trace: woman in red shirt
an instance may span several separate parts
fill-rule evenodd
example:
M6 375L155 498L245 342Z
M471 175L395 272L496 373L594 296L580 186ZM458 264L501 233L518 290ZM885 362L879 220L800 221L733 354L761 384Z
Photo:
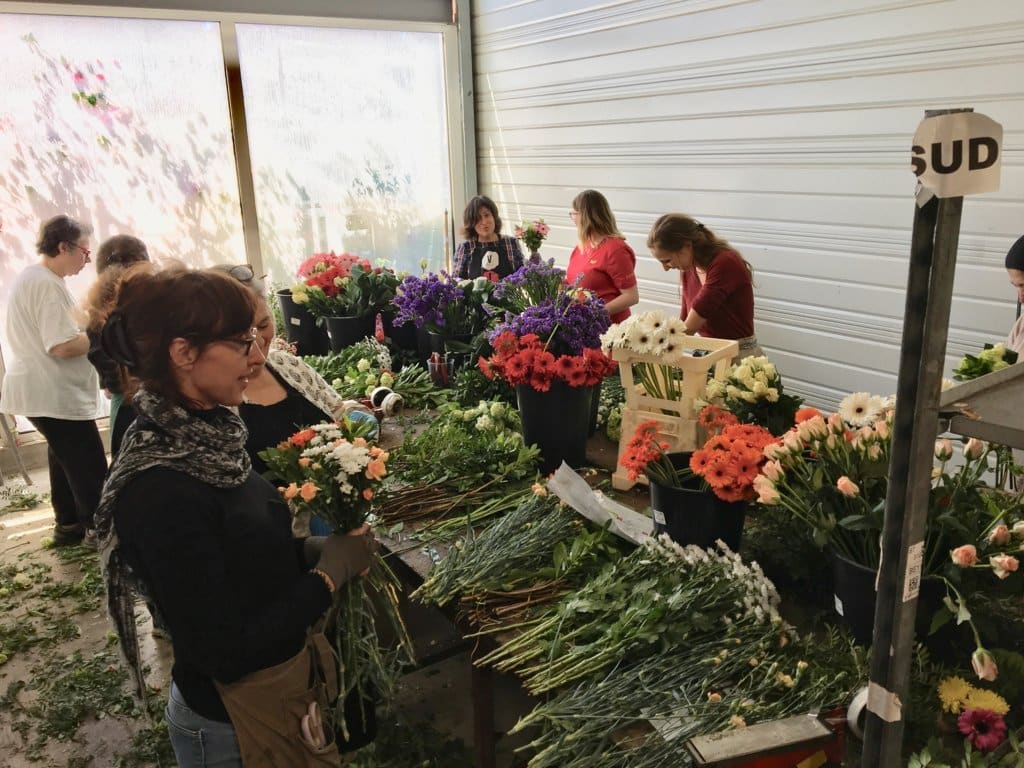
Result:
M698 334L705 337L735 340L739 342L739 358L762 354L754 333L752 268L729 243L718 237L700 222L681 214L665 214L654 223L647 241L648 248L666 271L673 268L681 270L682 300L681 316L688 334Z
M584 190L572 202L571 216L577 228L579 243L571 254L566 276L567 282L571 284L582 274L580 285L603 299L613 322L621 322L630 316L629 307L639 302L639 296L635 271L636 256L617 228L616 222L606 198L596 190Z

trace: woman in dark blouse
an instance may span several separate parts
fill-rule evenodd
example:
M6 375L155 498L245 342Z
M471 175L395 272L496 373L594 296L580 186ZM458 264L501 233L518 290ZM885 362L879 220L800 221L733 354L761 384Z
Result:
M518 241L512 237L501 234L502 222L494 202L486 196L477 196L471 199L464 212L463 234L467 239L458 245L454 259L453 276L462 279L473 279L483 276L495 282L511 274L523 266L524 260Z
M110 358L130 369L141 384L133 401L138 414L110 470L96 516L109 607L139 695L146 689L135 624L134 589L142 589L157 605L171 629L174 657L166 718L177 761L181 768L242 767L243 759L269 747L284 765L313 765L307 756L338 748L300 735L299 726L319 692L311 685L308 634L332 603L331 592L368 568L375 544L365 527L347 536L292 538L289 511L275 488L253 472L244 448L245 426L227 406L239 405L256 365L264 359L253 328L255 308L249 291L219 272L178 269L155 273L139 272L126 276L100 337ZM259 699L245 695L270 677L278 682L273 694ZM265 717L248 714L259 704Z

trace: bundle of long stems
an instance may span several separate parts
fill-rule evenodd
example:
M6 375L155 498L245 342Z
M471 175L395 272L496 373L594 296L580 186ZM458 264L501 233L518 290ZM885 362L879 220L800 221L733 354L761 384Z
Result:
M864 672L838 633L781 646L780 639L792 637L777 624L765 624L751 617L728 626L726 633L713 632L672 652L618 665L602 678L588 680L538 706L515 726L514 731L540 726L542 733L523 749L536 751L529 768L647 768L692 765L682 745L688 738L807 712L844 701L861 683ZM648 728L637 737L635 725L653 720L669 721L670 726L657 733ZM808 660L811 653L831 660L827 666ZM631 732L628 740L620 736L627 728Z
M390 525L443 518L460 509L477 506L503 493L502 489L489 482L483 485L461 493L455 493L443 484L422 484L387 490L378 501L377 514L386 525Z
M756 565L747 566L722 544L722 556L694 547L682 548L666 539L647 542L628 557L614 563L521 633L475 663L521 674L529 692L539 695L598 673L628 657L636 658L669 651L709 632L719 632L722 626L752 615L759 622L774 618L778 595Z
M539 569L551 566L553 549L557 542L571 538L582 530L582 522L575 512L557 507L556 499L529 494L516 508L478 535L472 535L455 548L436 566L428 579L412 595L415 599L443 606L462 594L511 587L524 578L536 579Z
M480 629L479 634L491 634L504 631L511 626L521 626L543 609L562 598L573 589L569 580L563 577L551 580L543 580L522 588L499 591L485 590L463 596L460 601L460 608L472 624Z
M503 493L497 495L459 515L447 517L431 522L417 532L417 538L424 542L437 540L448 541L455 537L463 535L484 523L489 523L491 519L505 514L515 509L533 494L529 487L510 490L506 487Z

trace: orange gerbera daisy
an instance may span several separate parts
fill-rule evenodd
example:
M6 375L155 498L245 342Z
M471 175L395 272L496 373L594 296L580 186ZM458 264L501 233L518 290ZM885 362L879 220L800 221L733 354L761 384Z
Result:
M727 453L721 453L710 461L703 474L705 481L714 489L724 488L732 483L735 477L735 471Z

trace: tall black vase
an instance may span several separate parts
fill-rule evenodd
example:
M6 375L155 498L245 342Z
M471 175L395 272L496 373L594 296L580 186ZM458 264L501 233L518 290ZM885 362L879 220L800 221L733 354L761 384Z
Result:
M304 305L297 304L292 298L291 291L287 289L276 293L284 322L288 341L296 345L297 353L301 355L326 355L330 349L328 335L325 327L317 324L316 320Z
M681 488L662 485L651 479L649 487L655 534L666 533L672 539L682 545L692 544L704 548L713 547L719 538L735 552L739 550L748 502L744 501L728 502L718 498L713 492L702 487L703 482L699 476L692 476L684 480ZM669 458L678 470L688 466L691 452L669 453Z
M361 317L329 317L325 317L331 350L338 351L353 345L374 334L375 316Z
M560 466L563 460L574 468L585 464L591 402L593 386L570 387L565 381L553 381L548 392L540 392L525 384L516 386L518 407L521 419L524 442L528 445L538 445L541 455L540 471L545 474L551 473Z
M866 646L872 644L876 601L876 570L850 560L831 551L834 603L836 612L842 617L842 623L846 626L857 643ZM939 580L923 580L920 589L915 624L915 636L922 641L926 640L933 615L941 605L945 590ZM956 634L946 632L943 641L947 642Z
M382 312L382 321L384 333L387 338L391 339L395 346L402 350L413 351L417 350L417 334L415 325L411 322L400 325L394 325L395 314L388 312Z

